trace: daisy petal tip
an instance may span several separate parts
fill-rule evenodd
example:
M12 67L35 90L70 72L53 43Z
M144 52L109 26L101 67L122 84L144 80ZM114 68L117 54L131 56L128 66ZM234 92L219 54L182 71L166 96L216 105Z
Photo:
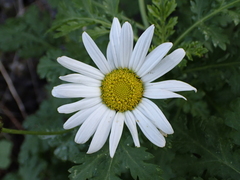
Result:
M165 147L166 143L165 141L163 144L162 144L158 146L162 148Z
M178 54L184 57L186 53L184 49L182 48L180 48L174 51L178 52Z
M166 143L166 141L164 137L163 141L159 142L157 145L157 146L162 148L165 147Z
M61 106L57 108L58 113L63 113L67 114L64 109L63 106Z
M113 158L115 154L115 151L110 151L110 153L109 153L111 158Z
M119 24L120 26L120 23L118 18L116 17L114 17L113 20L112 25L114 25Z
M58 62L66 59L68 57L66 56L61 56L57 58L57 60Z
M96 152L98 150L94 150L89 148L87 152L85 153L87 154L91 154Z
M165 44L169 46L171 48L173 45L173 43L171 42L166 42Z
M130 23L126 21L123 25L122 27L127 26L127 27L131 27L131 24Z
M174 134L174 130L172 129L166 134Z
M82 34L82 36L84 36L89 35L84 31Z
M83 144L82 143L78 137L76 135L74 140L75 142L75 143L79 144Z
M148 28L151 28L151 31L154 31L155 27L155 25L153 24Z
M63 76L59 76L59 79L62 80L63 80Z
M172 48L173 44L172 42L166 42L160 45L164 47L163 48L169 49L170 50Z
M197 93L197 89L193 87L193 89L195 92L196 93Z
M176 98L181 98L187 101L187 98L179 94L177 95L180 95Z
M64 123L63 128L63 129L67 130L72 129L68 127L68 124ZM75 142L76 142L76 141L75 140Z
M54 97L58 97L57 94L55 87L54 86L51 92L52 96Z
M57 62L62 65L65 66L62 64L65 64L69 62L69 60L70 60L72 59L66 56L61 56L57 58Z

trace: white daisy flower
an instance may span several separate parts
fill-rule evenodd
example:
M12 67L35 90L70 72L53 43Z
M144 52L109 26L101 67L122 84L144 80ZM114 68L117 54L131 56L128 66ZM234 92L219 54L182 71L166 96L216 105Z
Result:
M76 73L60 77L60 79L70 83L60 85L53 88L52 95L59 98L84 98L79 101L61 106L57 109L59 113L76 113L67 120L64 125L64 129L70 129L75 127L81 125L75 137L75 142L81 144L86 142L93 136L90 146L87 153L93 153L99 150L105 143L109 135L109 146L110 156L113 157L121 137L124 125L125 123L131 134L136 147L140 147L137 128L136 124L148 139L154 144L159 147L164 147L166 142L163 135L170 134L174 132L171 125L157 105L153 103L150 99L186 98L174 92L197 90L187 83L175 80L170 80L158 82L152 82L172 69L182 60L186 52L182 49L178 49L166 56L173 44L169 42L160 45L147 55L154 31L154 25L152 25L144 31L133 48L133 32L132 27L127 21L121 26L118 19L114 17L110 32L110 40L105 57L91 38L85 31L82 35L83 43L88 53L98 68L96 68L65 56L59 57L57 60L60 64Z

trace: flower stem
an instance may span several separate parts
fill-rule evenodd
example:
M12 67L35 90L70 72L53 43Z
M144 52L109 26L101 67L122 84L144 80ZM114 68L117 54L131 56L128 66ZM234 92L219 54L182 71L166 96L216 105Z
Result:
M191 26L183 33L179 37L175 42L174 45L175 46L189 33L196 27L200 24L207 20L215 15L219 13L223 10L228 8L240 2L240 0L236 0L228 4L217 9L211 13L203 17L196 22Z
M70 130L54 131L50 132L42 131L36 131L20 130L10 129L6 128L2 128L1 130L0 128L0 132L12 134L16 134L29 135L57 135L66 133L70 131Z
M148 22L146 13L144 0L138 0L139 4L140 12L144 26L147 27L149 26L149 23Z

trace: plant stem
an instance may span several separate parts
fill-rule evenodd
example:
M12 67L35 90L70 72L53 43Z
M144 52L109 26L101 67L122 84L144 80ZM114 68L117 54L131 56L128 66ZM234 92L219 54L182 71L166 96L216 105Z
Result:
M29 135L57 135L66 133L70 131L70 130L54 131L50 132L42 131L35 131L19 130L5 128L1 128L3 129L0 129L0 132L12 134L16 134Z
M229 62L231 63L226 63L216 64L204 66L191 69L188 69L183 72L187 73L197 71L199 71L213 68L217 68L229 66L235 66L240 65L240 62Z
M175 46L189 33L196 27L201 23L202 23L215 15L219 13L223 10L228 8L240 2L240 0L235 0L237 1L234 1L224 6L223 6L209 14L200 19L187 29L175 42L174 45Z
M144 0L138 0L139 4L140 12L144 26L147 28L149 25L147 18L145 7L145 5Z

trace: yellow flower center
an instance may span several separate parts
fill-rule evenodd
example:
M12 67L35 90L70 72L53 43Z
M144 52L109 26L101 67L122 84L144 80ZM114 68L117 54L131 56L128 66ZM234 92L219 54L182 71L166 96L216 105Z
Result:
M118 69L114 70L105 76L105 77L102 82L101 87L101 96L103 103L107 105L109 108L117 111L124 112L128 110L133 110L139 103L142 98L143 94L143 84L140 78L132 71L126 68L122 69Z

